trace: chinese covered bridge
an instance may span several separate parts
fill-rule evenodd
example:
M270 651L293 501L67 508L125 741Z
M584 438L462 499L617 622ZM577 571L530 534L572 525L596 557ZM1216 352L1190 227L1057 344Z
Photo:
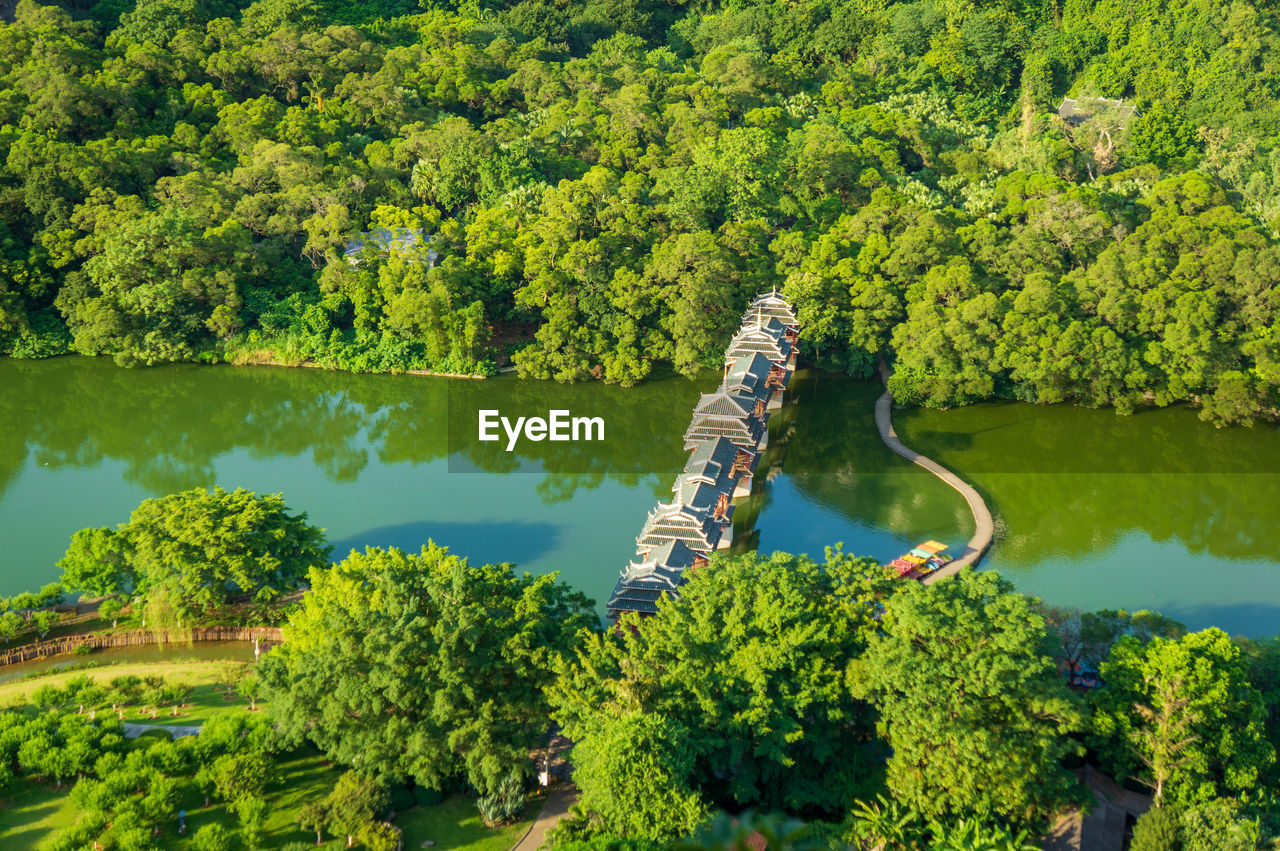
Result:
M726 350L724 379L715 392L701 395L683 439L690 458L672 486L672 501L658 504L649 514L637 542L637 557L624 570L607 605L611 620L626 612L653 614L663 593L674 596L689 572L706 563L712 551L728 548L732 542L733 500L750 495L758 460L768 444L768 414L782 405L782 397L795 366L798 325L792 307L775 292L757 296L744 313L741 326Z

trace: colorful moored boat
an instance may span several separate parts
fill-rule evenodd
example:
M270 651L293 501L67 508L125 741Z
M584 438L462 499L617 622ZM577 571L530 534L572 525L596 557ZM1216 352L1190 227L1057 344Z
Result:
M951 561L951 557L945 553L949 546L933 540L929 540L915 547L907 553L890 562L886 567L894 571L898 578L920 579L927 576Z

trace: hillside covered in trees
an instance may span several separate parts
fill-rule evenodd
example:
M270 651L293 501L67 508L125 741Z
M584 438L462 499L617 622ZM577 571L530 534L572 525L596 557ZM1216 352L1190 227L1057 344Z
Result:
M177 360L314 361L334 368L487 370L509 357L526 377L637 383L662 359L688 374L715 363L749 293L777 286L798 306L807 354L826 365L865 373L884 355L901 400L944 406L992 396L1132 407L1192 400L1217 424L1275 417L1280 400L1280 57L1276 2L1005 0L994 3L724 0L522 0L518 3L430 2L111 0L44 5L22 0L0 38L0 352L26 358L72 351L146 364ZM387 252L374 237L348 248L368 232L409 236ZM1060 118L1064 95L1082 108Z

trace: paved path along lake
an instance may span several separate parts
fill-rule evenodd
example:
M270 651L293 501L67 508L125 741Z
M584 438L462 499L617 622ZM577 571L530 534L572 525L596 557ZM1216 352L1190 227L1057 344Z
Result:
M76 528L120 524L145 497L211 484L283 493L289 505L325 528L338 556L367 544L417 549L428 537L476 560L510 560L533 572L552 572L602 602L633 549L646 512L685 462L679 437L697 394L714 388L719 376L659 378L634 388L523 382L508 376L488 381L357 375L298 369L179 366L129 370L100 359L62 358L43 362L0 361L0 595L12 594L57 578L56 562ZM1054 601L1086 606L1158 606L1198 627L1212 622L1243 632L1280 631L1280 542L1273 540L1280 504L1280 433L1273 429L1215 431L1184 410L1118 418L1111 412L1004 404L948 411L896 411L893 422L904 442L976 485L996 515L997 541L983 565L1002 569L1023 587ZM888 450L877 436L873 410L879 384L801 369L792 382L794 404L774 414L767 486L736 512L735 544L815 554L831 543L887 561L928 537L961 547L976 531L966 502L946 484ZM604 443L520 443L514 452L475 440L477 409L543 416L552 407L607 419ZM1251 458L1251 472L1231 459Z
M975 529L973 536L963 550L955 552L953 559L944 567L935 571L923 580L927 585L956 574L968 567L978 564L994 539L994 520L982 496L969 483L937 462L906 446L899 438L892 424L894 395L886 386L884 393L875 402L876 427L882 440L891 451L934 475L963 497L974 519ZM887 385L890 374L882 358L879 369L880 376Z

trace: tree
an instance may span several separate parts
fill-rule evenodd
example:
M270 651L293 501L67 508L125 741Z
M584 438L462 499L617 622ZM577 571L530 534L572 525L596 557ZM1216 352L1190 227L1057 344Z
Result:
M58 614L52 611L44 610L33 613L32 620L37 636L42 639L46 637L59 620Z
M329 814L329 823L333 831L347 836L347 847L353 846L356 836L366 830L387 807L390 799L386 786L374 778L362 775L354 771L349 771L340 776L334 788L326 799L324 805Z
M1130 847L1131 851L1181 851L1182 842L1179 810L1171 807L1155 807L1139 817L1134 827L1133 837Z
M216 758L211 765L211 780L218 795L223 801L234 805L241 801L260 798L264 789L271 781L275 773L274 764L266 753L257 749L225 754Z
M237 694L250 702L250 711L257 711L256 704L262 693L262 684L261 680L256 673L249 672L239 680L236 687Z
M120 16L120 32L139 42L148 42L158 45L164 45L182 28L217 15L231 13L227 4L217 2L208 4L195 2L195 0L141 0L133 8Z
M196 851L233 851L237 846L234 834L221 824L213 823L201 827L192 835L192 842Z
M62 572L62 581L67 587L98 596L105 596L126 593L132 590L135 577L132 567L128 563L128 547L125 535L114 530L103 528L87 528L74 532L70 546L58 565Z
M362 846L372 851L396 851L403 847L403 838L401 830L388 822L382 821L376 821L365 827L359 834L359 840Z
M37 594L38 601L37 606L45 608L52 607L62 604L65 600L65 590L63 585L59 582L53 582L42 586Z
M11 611L5 611L0 617L0 637L8 640L14 638L26 628L26 621L17 612Z
M327 803L323 801L305 803L300 809L298 815L299 825L302 830L316 832L316 845L320 846L323 842L323 834L330 824L330 811Z
M869 560L850 557L834 548L822 566L803 556L719 558L695 571L677 599L664 601L653 618L621 621L615 633L588 638L559 672L551 693L554 716L575 746L576 773L584 805L607 833L656 839L673 838L697 820L714 789L742 805L797 811L838 811L846 807L870 767L861 761L872 729L865 708L846 690L844 671L875 630L876 599L891 590L883 568Z
M1158 102L1146 111L1133 123L1129 141L1129 156L1139 161L1149 161L1166 167L1171 161L1194 153L1198 147L1196 130L1184 117L1166 109L1162 102Z
M1145 610L1130 613L1125 610L1103 610L1096 612L1082 612L1075 608L1039 605L1037 609L1060 641L1062 657L1069 662L1082 664L1096 668L1105 660L1111 648L1120 637L1127 634L1135 637L1140 643L1146 643L1153 637L1177 638L1185 634L1186 630L1182 624L1161 614Z
M87 354L114 354L119 362L151 364L191 358L197 349L215 339L225 339L239 329L240 282L266 272L261 253L255 250L252 233L234 218L206 228L190 211L168 204L156 212L113 217L118 221L100 223L109 230L102 236L101 250L85 262L86 290L76 293L64 288L59 302L74 334L76 349Z
M1256 849L1275 848L1278 830L1274 805L1258 807L1259 798L1254 796L1252 806L1246 806L1236 799L1219 799L1199 806L1181 810L1180 825L1181 851L1256 851Z
M128 607L129 603L127 599L120 597L112 597L103 601L99 607L99 613L103 618L111 620L113 629L118 627L119 617L123 610Z
M66 586L96 593L134 592L152 597L165 596L179 621L187 606L204 613L228 602L235 593L249 594L258 600L272 599L281 592L294 589L309 568L326 563L328 552L321 530L306 523L306 514L289 515L281 495L260 496L242 489L229 492L216 487L211 491L195 489L142 502L118 531L102 529L78 531L62 563Z
M1198 718L1189 711L1190 700L1182 694L1186 683L1181 679L1159 681L1152 684L1151 705L1135 704L1133 710L1141 723L1133 735L1139 756L1150 772L1156 807L1164 802L1165 785L1175 772L1194 761L1197 738L1193 731L1197 724Z
M1075 794L1075 781L1060 761L1078 748L1066 736L1082 728L1084 718L1078 699L1069 691L1051 659L1053 642L1029 599L1013 592L1013 585L992 572L963 571L954 578L928 586L914 584L887 601L882 633L872 637L867 652L850 667L854 692L872 701L880 713L879 728L892 749L886 780L895 798L923 815L941 818L969 817L1034 827Z
M1242 641L1243 653L1248 669L1248 681L1261 695L1266 711L1266 724L1267 738L1280 754L1280 635L1267 638ZM1270 771L1271 787L1280 786L1280 759L1276 760Z
M492 789L513 770L525 770L528 754L543 738L548 707L543 691L558 656L567 651L577 631L595 619L586 599L550 577L517 576L509 564L474 566L431 543L419 554L373 549L355 553L329 570L312 569L311 589L289 627L286 642L263 659L259 669L272 716L294 741L308 737L332 758L390 782L411 777L426 788L439 788L461 774L483 793Z
M240 829L241 840L248 851L259 851L263 846L267 802L262 797L242 797L235 801L232 807L236 814Z
M674 724L651 714L600 715L573 750L574 780L582 791L578 806L593 819L601 823L605 832L621 836L657 839L685 836L707 817L708 804L689 782L694 768L692 754L680 745L681 730Z
M1094 710L1091 734L1107 768L1118 776L1136 778L1153 788L1157 802L1193 805L1254 787L1275 759L1275 751L1265 737L1265 707L1260 694L1248 682L1241 648L1215 627L1174 640L1156 637L1146 644L1128 636L1115 643L1101 673L1108 686L1091 694Z

